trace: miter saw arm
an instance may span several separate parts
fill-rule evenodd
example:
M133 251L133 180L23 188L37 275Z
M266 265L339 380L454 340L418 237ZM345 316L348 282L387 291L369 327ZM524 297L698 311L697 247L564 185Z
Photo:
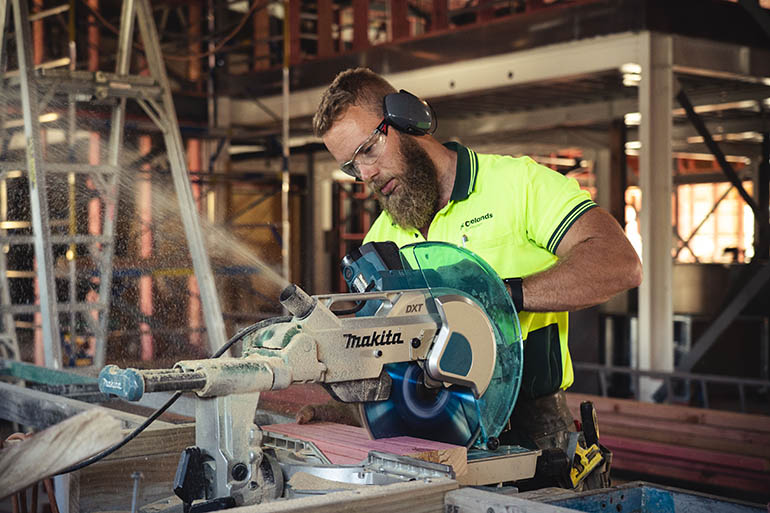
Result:
M328 384L340 399L351 402L369 401L387 398L387 373L383 372L383 365L401 362L428 362L430 376L435 380L468 386L480 397L489 385L495 360L494 331L483 310L467 298L449 289L434 299L435 290L419 289L310 297L294 285L282 292L281 302L294 316L290 321L269 326L243 338L243 357L179 361L172 369L137 370L106 366L100 374L100 390L128 400L139 400L144 393L175 390L196 392L201 398L284 389L294 383L314 382ZM330 308L339 301L376 301L382 305L375 316L340 318ZM460 354L466 361L458 367L451 359Z

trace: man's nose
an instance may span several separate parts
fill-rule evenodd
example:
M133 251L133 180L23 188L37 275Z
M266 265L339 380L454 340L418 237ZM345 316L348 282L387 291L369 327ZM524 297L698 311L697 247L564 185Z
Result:
M379 172L376 165L368 165L359 163L358 166L359 175L362 180L367 182L370 181L377 176Z

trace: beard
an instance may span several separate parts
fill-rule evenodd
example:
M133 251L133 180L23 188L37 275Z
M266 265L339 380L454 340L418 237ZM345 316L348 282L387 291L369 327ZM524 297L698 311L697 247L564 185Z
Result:
M403 170L401 174L395 177L400 186L388 196L383 196L379 191L390 178L385 179L382 183L374 184L375 194L380 205L390 216L394 222L404 229L414 228L419 229L428 226L437 210L438 198L438 184L437 171L434 163L425 150L410 137L399 135L400 146L399 153Z

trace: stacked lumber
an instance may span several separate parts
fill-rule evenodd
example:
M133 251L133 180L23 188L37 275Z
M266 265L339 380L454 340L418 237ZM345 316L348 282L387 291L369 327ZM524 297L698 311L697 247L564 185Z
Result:
M716 493L725 488L770 495L770 417L673 405L658 404L572 393L567 393L568 403L575 418L579 418L579 404L584 401L592 401L597 411L601 443L613 452L613 469L690 482L713 487Z
M276 433L311 442L334 464L356 464L366 459L370 450L379 451L452 466L456 475L460 476L466 472L467 462L467 451L466 447L405 436L372 440L365 429L357 427L327 422L320 422L302 425L292 423L261 426L264 431Z
M176 425L158 419L131 442L102 460L73 473L67 474L57 486L61 485L59 508L70 513L125 510L131 502L134 484L132 474L141 473L143 477L139 486L138 504L142 505L170 496L174 476L181 451L186 447L195 444L195 424ZM84 412L98 412L118 420L99 427L113 440L121 440L147 419L143 416L102 407L96 405L0 382L0 417L42 430ZM62 468L65 458L51 449L46 457L50 459L49 464ZM57 448L65 452L75 447L67 440ZM98 442L87 430L83 430L82 437L93 439L92 444ZM44 461L34 457L30 462L40 467L44 466ZM56 472L52 466L46 473ZM4 468L0 468L0 474L5 474Z

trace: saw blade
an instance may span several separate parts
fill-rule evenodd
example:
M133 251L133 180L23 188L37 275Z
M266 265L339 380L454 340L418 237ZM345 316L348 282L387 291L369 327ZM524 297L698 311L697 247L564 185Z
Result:
M433 389L424 386L421 367L416 362L405 362L384 366L393 381L391 395L386 401L363 403L361 410L363 423L373 438L400 436L412 436L461 445L484 447L490 437L497 437L507 423L519 392L523 362L523 344L517 315L505 286L492 268L482 259L468 250L444 242L424 242L402 247L400 253L405 269L419 269L425 287L439 294L444 290L460 291L483 308L495 329L497 355L493 375L485 393L476 399L470 389L456 385L447 388Z
M385 368L392 380L391 396L385 401L363 403L361 409L363 423L374 439L401 436L410 436L458 445L469 446L474 442L480 431L480 411L476 400L469 389L458 386L434 388L427 388L423 381L423 370L417 363L407 362L388 364Z

